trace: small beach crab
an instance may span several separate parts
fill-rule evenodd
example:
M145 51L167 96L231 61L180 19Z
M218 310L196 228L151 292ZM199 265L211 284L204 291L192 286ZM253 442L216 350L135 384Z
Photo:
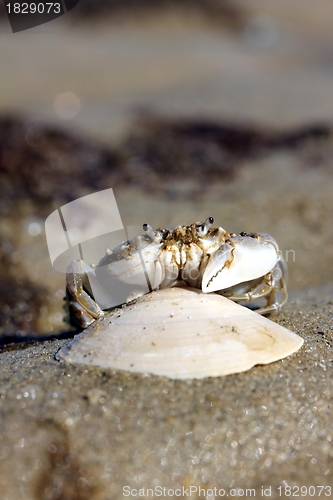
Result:
M201 289L205 293L216 292L236 302L254 304L259 301L256 313L267 314L280 309L287 299L286 282L286 264L282 257L276 242L270 235L261 233L247 233L243 232L238 235L226 231L221 227L211 229L214 219L209 216L205 221L169 229L154 229L148 224L143 225L143 234L122 244L113 250L107 249L105 256L93 267L82 260L70 262L67 272L67 292L71 317L83 328L104 315L103 310L91 296L91 288L88 282L100 282L106 286L110 279L113 283L128 285L132 291L137 289L136 296L130 293L117 304L128 301L150 291L183 285ZM265 304L260 304L260 299L265 299Z

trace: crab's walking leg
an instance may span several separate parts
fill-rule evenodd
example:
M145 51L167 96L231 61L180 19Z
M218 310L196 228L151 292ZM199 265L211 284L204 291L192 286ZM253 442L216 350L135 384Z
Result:
M246 292L239 294L235 294L230 292L230 295L223 291L221 294L236 302L240 301L245 302L249 302L266 296L270 294L272 290L271 280L270 277L270 273L263 278L263 279L259 284L255 284L253 288Z
M277 311L282 307L288 298L286 284L286 280L287 268L285 263L281 257L274 269L269 273L263 277L262 281L258 284L255 284L249 291L239 294L230 292L230 296L228 293L222 292L223 295L234 301L249 302L265 297L267 298L267 306L255 310L260 314L268 314L272 312Z
M90 297L83 287L83 282L86 275L87 271L94 271L81 260L79 261L72 261L69 265L67 271L67 289L72 298L70 301L70 311L75 320L84 328L93 322L95 320L105 315L96 302Z
M260 309L256 310L257 313L262 314L267 314L272 312L276 312L280 310L287 300L288 296L285 281L283 275L279 280L279 282L274 286L272 286L271 292L268 298L267 306Z
M76 302L72 302L70 301L68 306L70 315L71 318L75 319L76 322L84 329L88 327L90 325L95 321L95 318L88 313L85 309Z

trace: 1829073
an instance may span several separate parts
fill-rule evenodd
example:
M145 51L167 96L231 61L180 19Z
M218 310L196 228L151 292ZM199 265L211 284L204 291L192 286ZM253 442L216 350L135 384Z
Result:
M289 497L331 497L331 490L332 490L331 486L289 486L279 486L277 489L280 497Z
M6 4L8 14L37 14L35 13L44 14L61 14L61 4L58 2L40 2L36 3L30 2L29 3L25 2L21 3L16 2L14 3L10 3Z

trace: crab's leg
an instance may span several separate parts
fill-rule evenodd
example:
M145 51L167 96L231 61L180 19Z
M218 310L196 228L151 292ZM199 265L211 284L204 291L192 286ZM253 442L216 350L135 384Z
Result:
M271 292L268 296L267 304L266 307L261 308L256 311L260 314L266 314L277 311L282 307L287 300L288 297L286 284L287 276L287 266L283 258L280 256L278 262L274 268L271 273Z
M267 296L267 306L255 310L260 314L267 314L278 310L283 306L287 299L286 277L287 273L287 267L281 256L280 259L273 270L265 276L259 284L255 284L249 291L238 294L230 293L230 295L224 291L220 293L230 299L230 300L235 301L250 302Z
M86 328L95 321L95 318L88 313L82 306L76 302L70 302L68 308L69 306L69 311L71 318L74 318L79 325L84 329Z
M88 294L83 288L83 281L87 271L91 269L81 260L79 261L72 261L69 265L67 271L67 288L70 294L75 300L70 301L71 305L77 304L76 311L85 311L90 319L90 317L97 319L105 315L98 305Z
M266 296L272 292L272 284L270 277L270 273L264 277L262 281L247 292L240 294L236 294L230 293L230 295L224 291L221 292L221 294L227 297L231 300L236 301L249 302Z
M267 314L272 312L277 311L283 306L286 301L288 296L287 293L285 282L283 278L280 279L280 283L274 286L269 280L269 275L264 278L264 279L260 284L256 286L250 291L243 294L232 295L228 296L227 294L221 293L233 301L250 302L268 296L267 304L265 307L257 309L254 311L260 314Z
M285 281L283 277L281 277L277 286L272 287L271 294L270 294L267 302L267 306L266 306L255 311L258 313L261 314L266 314L279 311L282 306L284 305L287 300L288 296Z

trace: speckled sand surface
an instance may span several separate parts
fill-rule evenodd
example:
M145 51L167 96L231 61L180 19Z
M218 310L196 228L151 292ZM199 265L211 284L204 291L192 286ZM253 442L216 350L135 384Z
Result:
M277 487L286 485L327 486L332 485L333 433L331 410L333 392L332 371L332 323L333 313L332 288L328 286L296 295L274 320L303 336L305 342L300 351L282 361L266 366L258 366L245 373L220 378L197 381L174 381L161 377L70 366L55 361L54 355L65 342L56 340L38 344L26 348L1 353L1 406L2 421L0 435L1 483L2 499L116 499L122 498L122 488L127 485L134 489L159 486L170 488L195 486L205 488L255 488L257 497L261 498L261 486L272 487L272 498L279 498ZM143 498L158 498L146 494ZM192 498L198 498L192 489Z

